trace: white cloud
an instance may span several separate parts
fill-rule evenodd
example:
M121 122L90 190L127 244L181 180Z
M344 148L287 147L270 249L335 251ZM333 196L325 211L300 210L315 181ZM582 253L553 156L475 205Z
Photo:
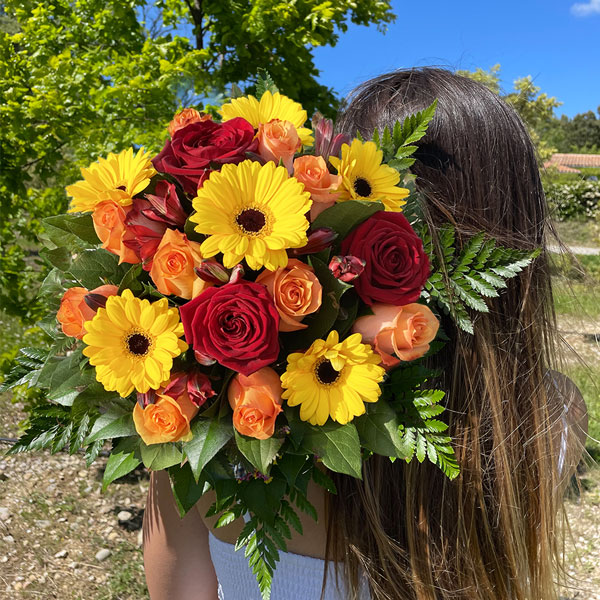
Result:
M589 3L576 3L571 6L571 11L575 16L584 17L596 14L600 14L600 0L589 0Z

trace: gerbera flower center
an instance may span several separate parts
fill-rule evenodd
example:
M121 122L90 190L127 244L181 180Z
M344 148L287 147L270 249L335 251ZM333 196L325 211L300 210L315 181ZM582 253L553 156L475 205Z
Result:
M359 177L355 179L353 184L354 190L358 196L363 197L369 197L372 192L372 188L370 184L364 177Z
M318 381L322 384L326 385L330 385L334 383L338 380L340 376L340 372L334 369L330 361L326 359L324 359L317 363L315 370L315 374Z
M138 332L131 334L127 336L126 340L126 344L129 351L133 354L137 356L145 356L148 352L151 346L152 342L151 338L145 334Z
M260 210L253 208L246 208L237 215L235 221L245 234L252 235L259 235L265 227L267 223L266 215Z

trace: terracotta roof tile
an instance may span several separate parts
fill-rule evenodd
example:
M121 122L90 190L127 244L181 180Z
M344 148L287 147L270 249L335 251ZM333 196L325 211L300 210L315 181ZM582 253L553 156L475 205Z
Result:
M580 154L556 153L551 158L545 165L552 165L570 167L600 167L600 154Z

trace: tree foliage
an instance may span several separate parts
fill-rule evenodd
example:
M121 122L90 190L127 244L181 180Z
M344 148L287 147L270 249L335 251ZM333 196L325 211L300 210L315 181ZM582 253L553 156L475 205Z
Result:
M496 64L487 71L478 67L475 71L459 70L457 74L470 78L483 84L493 92L499 95L517 111L527 126L530 134L537 148L540 159L544 160L550 157L556 150L542 134L548 124L555 120L554 109L563 104L554 97L550 97L545 93L540 93L542 89L535 85L531 75L514 80L513 91L505 93L502 91L500 77L501 64Z
M44 272L34 252L29 252L43 217L64 212L66 205L65 185L78 179L79 168L110 152L138 144L157 152L174 111L181 105L207 105L212 97L225 95L234 83L245 92L253 92L259 67L269 70L282 92L303 103L309 113L318 106L321 111L332 115L338 102L332 90L318 83L312 52L315 46L334 45L349 22L365 25L374 23L383 28L394 19L389 0L367 0L359 2L304 0L293 2L270 0L57 0L50 3L33 0L7 0L1 3L0 38L0 132L3 168L0 172L1 217L0 230L0 303L6 311L31 319L35 316L32 274Z

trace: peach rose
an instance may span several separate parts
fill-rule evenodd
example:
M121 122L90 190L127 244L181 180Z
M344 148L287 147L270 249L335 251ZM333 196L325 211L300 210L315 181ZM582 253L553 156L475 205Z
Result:
M294 125L290 122L277 119L273 119L268 124L260 123L258 130L257 137L259 141L258 154L267 161L275 161L277 164L281 160L291 175L294 154L301 148L301 141Z
M199 410L191 401L186 391L176 399L159 391L156 395L156 401L142 408L137 401L134 407L133 416L135 428L146 445L161 443L180 441L189 441L192 437L190 422Z
M186 235L176 230L167 229L164 234L153 258L150 275L159 292L166 295L176 295L182 298L191 299L195 297L209 285L197 276L194 269L201 264L200 244L196 242L190 242Z
M119 256L119 264L124 262L133 264L141 262L141 260L134 251L123 243L124 240L133 238L133 234L127 230L125 223L125 219L127 215L132 209L132 205L127 206L123 206L112 200L108 200L98 204L95 208L92 216L95 230L102 243L102 247L110 252Z
M336 191L341 182L341 176L331 174L327 168L327 164L322 156L305 155L295 159L293 165L293 176L305 185L305 190L310 192L313 203L310 213L311 222L322 212L335 204L337 198L339 194Z
M114 285L102 285L90 291L82 287L74 287L67 289L61 300L60 307L57 314L57 319L61 325L61 329L65 335L77 338L82 339L86 332L84 324L95 316L97 309L101 304L98 303L98 296L105 298L116 295L118 291L118 287ZM85 302L87 295L89 304ZM94 304L98 307L93 308Z
M304 263L297 259L290 259L286 267L280 268L273 272L265 270L257 277L256 282L265 285L273 298L280 317L279 330L285 332L295 331L306 328L307 325L300 323L304 317L317 311L321 305L322 295L322 287L312 268Z
M273 436L276 418L281 411L281 397L282 389L279 375L272 369L268 367L263 367L249 376L245 376L238 372L228 387L228 400L234 412L233 417L233 425L240 434L259 439L266 439Z
M193 108L185 108L174 116L168 127L168 131L171 138L172 138L175 132L190 124L203 121L209 120L213 119L210 114L204 114L199 112Z
M439 326L439 321L428 307L417 303L413 303L403 306L397 306L386 304L374 304L371 308L374 314L358 318L353 327L353 332L362 334L363 342L373 345L376 352L381 356L383 365L387 368L394 367L402 361L409 361L422 357L429 349L429 344L436 336Z

